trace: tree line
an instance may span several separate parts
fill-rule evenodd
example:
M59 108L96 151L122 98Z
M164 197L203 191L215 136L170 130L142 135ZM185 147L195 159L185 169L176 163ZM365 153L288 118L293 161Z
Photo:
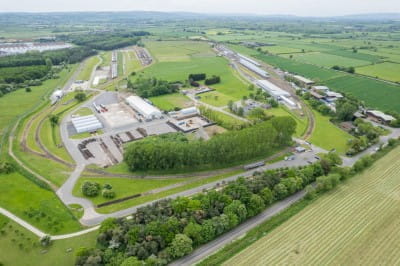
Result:
M275 117L268 121L237 131L233 131L218 135L207 141L197 140L191 141L174 139L156 136L132 143L127 148L124 154L124 159L131 171L142 170L158 170L175 169L217 167L252 159L269 154L273 150L290 144L291 138L295 131L296 125L295 121L290 117Z
M174 82L170 82L163 80L155 78L149 78L139 77L134 81L128 80L128 88L134 91L138 95L145 98L162 95L174 93L179 91L180 84Z
M180 197L176 199L166 199L138 209L132 216L130 220L112 218L104 221L101 225L97 239L97 248L82 248L77 253L76 265L165 265L174 260L191 253L193 249L214 239L226 232L236 227L248 219L257 215L274 202L285 198L304 188L322 176L326 176L333 172L342 173L338 171L336 165L341 163L340 158L335 154L330 154L317 163L303 167L296 168L271 170L261 173L255 173L252 178L242 178L223 185L222 189L198 194L192 197Z

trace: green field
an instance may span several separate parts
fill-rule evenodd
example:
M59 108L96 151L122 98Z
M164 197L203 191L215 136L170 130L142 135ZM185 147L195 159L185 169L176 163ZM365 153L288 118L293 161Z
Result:
M174 110L175 107L182 108L186 108L194 105L192 101L187 97L179 93L176 93L172 94L153 97L150 97L149 100L156 106L160 109L169 111Z
M156 63L142 71L146 76L155 77L171 81L182 81L187 80L189 74L194 73L205 73L209 76L216 75L221 77L221 83L210 86L217 91L210 94L210 98L203 101L218 106L225 106L231 100L240 100L243 96L248 95L247 84L239 78L232 68L229 67L227 58L217 57L210 47L207 43L193 42L184 41L178 42L174 41L172 42L147 42L146 44L148 49L157 60Z
M79 223L73 216L71 212L62 204L54 193L39 187L18 173L17 172L7 175L0 175L0 206L6 209L35 226L44 231L53 234L59 234L76 231L82 228Z
M84 116L92 115L93 113L91 109L89 108L83 107L85 108L81 108L77 110L77 111L73 113L73 115Z
M296 129L295 136L297 137L301 137L305 132L307 128L308 124L307 118L303 117L301 117L298 115L291 112L284 107L282 106L278 107L280 108L276 108L268 109L266 112L267 114L275 116L291 116L296 122Z
M85 197L82 193L81 188L82 184L86 181L95 182L99 183L102 187L105 184L111 184L116 194L116 196L113 200L120 198L126 197L156 189L182 182L187 181L187 179L170 178L162 179L151 179L117 178L91 178L81 177L74 187L73 194L79 197ZM106 199L100 195L96 197L89 198L94 204L98 204L110 201L110 199Z
M35 265L52 266L56 265L65 266L70 266L75 264L75 252L81 247L90 247L95 245L98 232L93 232L77 237L61 240L53 241L51 247L42 247L40 246L38 237L16 223L0 215L0 228L5 233L0 235L0 263L5 266L12 265Z
M324 116L317 112L313 111L315 119L315 128L313 134L309 140L311 143L328 151L332 149L336 149L340 154L345 154L348 148L348 140L353 138L352 136L339 128L329 121L330 117Z
M85 61L84 66L84 68L80 73L77 78L77 80L82 80L89 81L91 77L92 71L93 73L94 68L100 61L99 57L97 56L93 56Z
M386 62L384 63L376 64L358 68L356 68L356 72L361 74L386 80L396 82L400 82L400 62L399 64L395 63Z
M377 265L396 265L400 262L399 243L400 232L398 228L400 223L400 197L400 182L399 178L400 164L398 157L400 153L399 147L374 164L368 171L351 179L336 189L324 195L299 213L270 233L227 261L224 265L265 265L265 261L272 265Z
M21 89L7 94L0 98L0 108L1 112L0 121L0 135L2 135L5 128L18 116L29 110L34 107L38 103L42 96L58 87L62 86L69 78L76 69L77 65L72 65L74 66L70 66L68 70L65 69L61 71L59 79L53 79L45 81L41 86L32 87L32 92L28 93Z
M368 61L360 60L331 54L316 52L311 53L302 53L290 54L286 54L285 57L291 56L294 60L323 67L329 68L334 66L353 67L369 65L371 63Z

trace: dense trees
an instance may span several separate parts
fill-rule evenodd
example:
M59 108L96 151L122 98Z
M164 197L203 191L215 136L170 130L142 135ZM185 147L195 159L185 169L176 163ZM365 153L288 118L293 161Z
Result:
M204 73L200 73L198 74L189 74L188 79L190 81L198 81L205 80L206 78L206 74Z
M346 99L342 99L344 100L339 100L336 105L336 116L339 121L351 121L353 117L355 112L358 110L358 106L353 102Z
M90 197L94 197L98 195L100 191L100 186L98 183L86 181L87 182L84 182L81 188L83 195Z
M0 84L3 83L22 83L28 80L39 80L43 78L49 73L50 69L49 67L44 65L45 66L32 66L16 67L12 67L0 68Z
M221 82L221 78L218 76L213 75L211 78L207 78L205 81L205 85L208 85L206 86L217 84Z
M98 249L81 249L77 254L76 265L89 265L93 262L102 265L124 265L124 263L133 263L128 265L165 265L171 261L190 253L195 248L210 241L263 211L265 207L275 201L298 191L319 178L320 184L325 180L320 179L322 174L320 162L300 168L270 170L263 173L259 173L248 179L242 178L229 183L219 191L212 190L206 193L200 193L189 198L183 197L171 200L171 199L162 200L145 207L140 208L132 216L132 220L111 218L104 221L100 227L97 242ZM334 169L334 163L329 168Z
M168 139L157 137L151 137L131 144L126 150L124 156L124 160L132 171L137 170L184 169L188 167L196 167L200 168L209 167L217 167L266 155L272 150L290 144L291 137L295 130L295 121L289 117L277 117L270 120L242 130L229 132L216 136L206 142L199 140L192 141L173 139Z
M142 97L146 97L145 98L149 97L162 95L167 94L174 93L179 91L179 84L167 82L169 81L159 80L155 78L146 78L140 77L133 82L129 82L128 85L129 88L135 91L135 93Z
M87 95L83 92L80 92L78 93L73 97L79 102L83 102L87 99Z

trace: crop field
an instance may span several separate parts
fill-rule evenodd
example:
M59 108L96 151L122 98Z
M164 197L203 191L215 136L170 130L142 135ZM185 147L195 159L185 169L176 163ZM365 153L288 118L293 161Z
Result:
M76 184L73 191L73 195L80 197L85 197L82 193L81 188L82 184L86 181L95 182L99 183L101 187L105 184L109 184L113 186L113 191L115 191L116 195L115 199L126 197L156 189L182 182L188 179L171 178L161 179L145 179L123 178L88 178L82 177ZM107 199L99 195L100 196L89 198L94 204L98 204L110 201L110 199Z
M400 95L400 86L391 84L365 77L351 75L344 76L329 80L324 83L332 89L338 91L351 95L365 102L367 106L372 108L376 108L383 111L395 111L400 112L400 107L399 103Z
M346 67L352 67L369 65L370 62L362 60L354 59L350 58L326 53L315 52L313 53L303 53L289 54L285 54L285 57L292 56L294 60L306 63L320 66L329 68L336 65Z
M400 62L399 64L395 63L386 62L378 64L362 67L356 68L356 72L361 74L386 80L396 82L400 82Z
M399 214L400 210L400 181L399 177L400 163L398 159L400 149L399 147L374 164L374 166L323 196L286 222L229 260L224 265L289 265L398 265L400 261L400 244L399 240L400 236L400 218Z
M41 188L23 176L16 172L8 175L0 174L0 206L6 209L44 231L53 234L59 234L76 231L81 229L79 222L75 219L70 211L62 204L54 193L50 191Z
M298 48L295 48L283 46L274 45L276 46L263 46L261 47L262 51L265 51L269 53L276 54L285 54L294 53L298 53L302 52L302 50Z
M347 146L348 140L353 138L352 136L339 128L329 121L329 117L324 116L317 112L313 110L315 118L315 128L313 133L309 141L313 144L322 148L328 151L334 149L336 149L339 153L344 154L347 150Z
M267 63L280 68L284 70L304 76L312 79L317 82L320 82L337 77L345 76L345 74L339 72L324 68L309 64L299 62L285 58L277 56L261 55L262 54L255 56L259 59Z
M176 93L172 94L153 97L148 98L154 105L163 110L165 110L169 111L174 110L175 107L182 108L186 108L194 105L192 101L186 96L179 93Z
M96 231L77 237L61 240L53 241L51 246L45 248L40 246L38 237L16 223L0 215L0 229L5 233L0 235L0 262L4 265L36 265L51 266L55 265L66 266L74 265L75 261L75 252L81 247L90 247L95 245L97 233Z

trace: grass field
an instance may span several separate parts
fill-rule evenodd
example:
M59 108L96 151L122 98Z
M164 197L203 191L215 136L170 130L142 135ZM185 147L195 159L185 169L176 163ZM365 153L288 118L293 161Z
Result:
M343 154L347 151L348 147L348 140L353 138L352 136L339 128L329 121L329 117L321 115L321 114L313 110L315 118L315 129L309 141L315 145L320 147L326 150L336 149L339 153Z
M81 188L82 184L86 181L95 182L100 183L101 187L105 184L111 184L117 196L113 200L141 193L144 193L151 190L186 181L187 179L170 178L162 179L144 179L122 178L93 178L81 177L74 187L73 194L79 197L86 197L81 193ZM98 204L110 201L110 199L106 199L100 195L96 197L89 198L94 204Z
M14 222L9 220L3 216L0 216L0 229L6 232L0 236L0 263L5 266L12 265L35 265L52 266L56 265L63 266L70 266L75 264L75 252L81 247L91 247L95 245L98 232L92 232L81 236L63 240L59 240L53 241L51 246L45 248L40 246L38 237ZM71 251L66 250L71 249Z
M134 206L165 197L187 190L203 185L220 180L239 173L243 172L243 170L237 170L228 173L207 178L202 178L182 186L157 193L144 196L132 199L119 203L103 207L97 209L97 212L102 213L109 213L113 212ZM186 179L182 179L183 182Z
M329 68L336 65L346 67L353 67L369 65L371 62L367 61L351 58L330 54L318 52L311 53L306 53L286 54L285 57L292 56L294 60L306 63L320 66Z
M98 56L94 56L89 58L85 61L84 68L80 73L77 78L77 80L83 80L87 81L90 80L92 72L93 72L94 68L100 61L99 57Z
M285 108L286 107L281 106L278 108L273 108L266 111L267 114L275 116L289 116L293 118L296 122L296 130L295 135L296 137L300 137L304 134L308 124L307 118L303 117L300 117L300 116L289 111Z
M187 97L179 93L173 93L175 94L171 94L153 97L152 97L148 99L156 106L160 109L170 111L174 109L175 107L182 108L186 108L194 105L192 101Z
M63 85L69 78L76 69L77 65L73 65L67 70L65 69L61 71L59 79L53 79L45 81L43 84L44 85L32 87L32 92L28 93L21 89L7 94L0 98L0 108L1 112L0 121L0 135L2 135L4 130L16 117L33 108L46 93L54 89Z
M231 100L239 100L244 96L248 94L247 88L248 84L242 81L234 71L229 67L227 58L217 57L208 44L204 43L184 41L166 41L164 42L146 42L146 46L152 54L157 60L155 64L143 70L144 75L172 81L183 81L187 79L189 74L194 73L205 73L209 76L216 75L221 77L221 83L211 86L217 92L201 95L210 95L209 99L205 99L206 102L217 106L225 106Z
M82 228L79 223L72 214L59 200L53 192L40 188L29 180L18 173L15 172L8 175L0 175L0 206L6 209L44 231L53 234L59 234L76 231Z
M84 116L92 115L93 113L91 109L86 107L84 107L77 110L77 111L73 113L73 115Z
M110 52L103 52L100 54L101 60L102 58L102 61L100 65L102 67L109 67L111 63L111 56L112 52L108 51Z
M286 222L260 240L230 259L223 265L263 265L267 262L272 265L397 265L400 261L400 244L399 240L400 210L400 181L398 174L400 170L400 163L398 159L400 148L397 148L379 161L375 163L373 167L323 196Z
M358 68L356 68L356 72L361 74L386 80L396 82L400 82L400 64L394 63L386 62L384 63L376 64Z

